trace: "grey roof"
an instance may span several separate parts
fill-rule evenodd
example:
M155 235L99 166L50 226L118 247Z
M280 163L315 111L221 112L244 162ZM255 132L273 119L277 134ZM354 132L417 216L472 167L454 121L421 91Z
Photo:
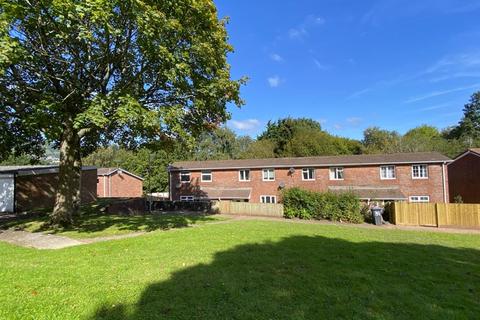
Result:
M256 159L234 160L187 161L175 162L169 167L171 171L186 170L223 169L258 168L301 167L313 166L311 167L345 166L374 165L389 164L403 164L426 163L436 163L451 162L451 159L437 152L423 152L421 153L403 153L391 154L359 155L328 156L312 157L282 158Z
M121 168L98 168L97 171L97 175L100 176L109 176L113 174L118 171L120 171L136 178L141 179L139 180L143 180L145 179L128 171Z
M331 186L327 188L334 193L338 193L351 192L360 198L364 200L368 199L373 200L407 200L407 197L402 193L398 187L386 187L364 186Z
M25 165L23 166L0 166L0 173L30 173L34 174L37 172L42 171L46 171L50 170L54 171L58 171L59 166L57 165ZM89 166L85 166L81 168L83 169L81 170L95 170L96 168L97 167Z
M201 187L200 193L202 193L201 197L211 199L250 199L251 188L217 188L205 187Z

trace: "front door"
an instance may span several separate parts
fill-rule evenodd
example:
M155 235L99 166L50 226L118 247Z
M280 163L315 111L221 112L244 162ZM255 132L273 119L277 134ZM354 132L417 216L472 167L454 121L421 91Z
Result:
M0 175L0 213L13 212L14 208L14 179L13 175Z

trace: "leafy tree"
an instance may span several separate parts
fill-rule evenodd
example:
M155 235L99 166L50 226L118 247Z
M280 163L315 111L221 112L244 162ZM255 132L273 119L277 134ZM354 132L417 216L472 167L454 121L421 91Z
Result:
M252 141L252 139L248 137L239 137L230 129L222 127L210 132L206 132L201 135L197 141L193 151L194 153L192 158L196 160L213 160L234 159L238 158L240 153L244 152Z
M246 150L242 152L239 156L240 159L252 159L275 158L275 144L272 140L266 139L262 139L260 140L256 140L250 144Z
M450 133L450 138L460 139L469 147L473 147L477 145L480 141L480 91L473 94L470 99L469 103L466 104L463 109L464 115L459 123Z
M50 221L55 224L70 224L74 213L78 211L80 190L81 156L93 151L100 145L107 145L113 141L132 149L148 141L178 136L186 139L229 119L226 104L230 102L240 105L239 89L244 80L232 81L226 55L233 50L227 42L225 20L218 20L215 6L212 0L147 1L131 0L55 0L39 1L17 0L0 0L0 102L2 106L0 113L0 125L2 129L18 126L18 132L35 133L34 137L56 143L60 150L59 185L54 209ZM21 138L10 143L16 150L23 146Z
M390 131L381 129L378 127L369 127L364 132L364 137L362 141L364 148L364 153L374 154L377 153L390 153L401 152L401 135L395 131Z

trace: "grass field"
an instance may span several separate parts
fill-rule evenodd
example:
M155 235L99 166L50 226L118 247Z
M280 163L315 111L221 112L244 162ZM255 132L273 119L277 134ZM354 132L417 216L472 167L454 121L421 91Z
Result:
M217 216L196 214L185 214L181 215L177 214L165 214L143 215L134 216L118 215L85 214L76 219L72 227L57 229L51 228L47 223L47 216L42 216L0 224L0 229L7 229L22 230L30 232L41 232L47 234L55 234L78 239L122 235L137 232L151 232L157 230L166 230L174 228L179 228L211 222L226 220Z
M0 243L0 319L477 319L480 312L480 236L388 230L268 221L233 221L222 224L206 224L196 228L183 228L166 231L155 231L139 237L56 250L42 251L17 247Z

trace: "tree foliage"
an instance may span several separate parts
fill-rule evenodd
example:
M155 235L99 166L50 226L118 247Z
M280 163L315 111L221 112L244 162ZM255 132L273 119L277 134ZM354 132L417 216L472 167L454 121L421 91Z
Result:
M240 105L239 89L244 80L232 81L226 55L233 50L227 42L225 20L219 20L212 0L149 1L129 0L52 0L46 1L0 0L0 102L2 106L0 113L1 130L18 127L17 131L56 143L60 149L60 179L52 221L59 224L71 222L71 213L77 211L79 199L81 156L93 151L100 145L109 145L112 141L132 149L151 140L160 140L178 136L186 139L226 121L229 116L225 105L230 102ZM22 150L24 139L14 138L6 147Z

